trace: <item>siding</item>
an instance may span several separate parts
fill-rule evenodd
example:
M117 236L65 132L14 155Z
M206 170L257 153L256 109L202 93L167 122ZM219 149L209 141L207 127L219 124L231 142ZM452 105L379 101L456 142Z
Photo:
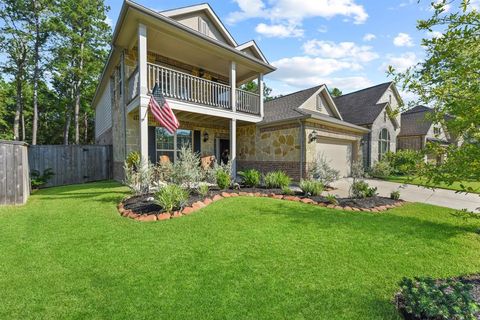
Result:
M105 87L96 107L95 122L95 138L97 139L104 133L111 128L112 124L112 111L111 104L110 83L110 79L108 83Z

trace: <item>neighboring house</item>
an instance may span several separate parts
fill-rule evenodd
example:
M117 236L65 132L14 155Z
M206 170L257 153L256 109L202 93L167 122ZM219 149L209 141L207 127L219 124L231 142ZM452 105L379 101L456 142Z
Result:
M340 96L334 99L336 105L342 116L343 120L371 130L362 138L362 150L364 166L368 168L381 159L384 154L389 151L396 152L396 146L397 136L400 130L401 121L399 112L396 116L391 116L393 111L397 110L402 103L402 100L393 82L388 82Z
M429 114L433 113L433 109L419 105L401 114L401 118L402 126L399 134L397 138L397 148L400 150L414 150L419 151L424 149L428 143L435 143L446 146L456 141L452 138L441 124L434 124ZM442 156L433 158L433 156L426 154L426 160L439 162L443 161Z
M204 4L160 12L142 6L132 1L125 1L114 29L111 52L101 77L93 102L96 113L95 137L98 144L109 144L113 146L114 177L122 180L124 159L132 151L139 151L144 158L156 163L161 156L175 162L181 145L188 144L195 151L205 156L215 155L218 159L223 151L228 150L235 169L238 132L244 132L244 128L262 121L264 112L263 97L263 76L275 70L268 62L254 41L238 45L208 4ZM164 96L180 122L180 128L174 135L170 134L156 122L148 111L149 95L155 83L159 84ZM258 95L238 89L241 85L255 79L260 83Z
M340 113L326 86L322 85L280 97L265 103L263 121L255 125L243 126L238 130L237 146L239 169L255 168L263 172L278 170L286 171L291 177L298 180L305 176L308 168L317 157L323 155L332 167L340 171L341 177L350 175L351 166L353 161L361 158L360 142L363 136L368 133L369 129L346 122Z

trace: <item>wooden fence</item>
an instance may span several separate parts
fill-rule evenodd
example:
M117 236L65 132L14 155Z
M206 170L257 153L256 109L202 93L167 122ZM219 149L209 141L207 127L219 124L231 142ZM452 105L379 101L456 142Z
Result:
M37 145L29 147L28 155L30 170L37 170L42 174L45 170L50 168L53 171L54 175L47 183L44 187L48 187L73 184L112 179L113 175L112 168L112 147L108 145Z
M7 205L24 204L27 200L30 193L30 184L28 160L28 146L25 142L9 141L4 141L0 140L0 205Z

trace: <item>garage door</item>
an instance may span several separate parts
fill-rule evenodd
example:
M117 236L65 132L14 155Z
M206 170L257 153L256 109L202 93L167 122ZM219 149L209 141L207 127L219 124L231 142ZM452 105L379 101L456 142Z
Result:
M352 162L352 142L343 140L335 139L331 139L321 138L317 140L317 155L323 154L329 163L331 167L339 171L341 176L345 177L350 175L350 173Z

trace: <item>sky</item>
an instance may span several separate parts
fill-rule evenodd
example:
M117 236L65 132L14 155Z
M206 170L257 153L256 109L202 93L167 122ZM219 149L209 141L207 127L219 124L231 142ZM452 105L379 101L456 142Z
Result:
M421 60L424 54L420 39L427 37L438 36L439 32L427 33L416 30L416 20L431 17L430 0L418 2L413 0L215 0L207 1L239 44L254 39L257 43L270 63L278 70L264 77L266 84L273 89L272 95L286 94L321 84L327 84L329 88L338 87L344 94L390 80L385 71L389 64L401 71ZM159 11L197 4L206 1L176 0L135 0L140 4ZM108 14L108 22L114 27L123 1L115 0L106 0L106 4L111 8ZM404 99L409 100L408 93L404 93Z

